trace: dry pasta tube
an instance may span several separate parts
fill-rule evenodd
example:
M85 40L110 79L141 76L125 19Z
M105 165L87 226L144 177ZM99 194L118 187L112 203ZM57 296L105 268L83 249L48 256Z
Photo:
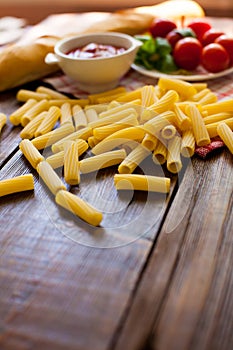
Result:
M176 135L177 131L177 130L174 125L171 124L169 125L164 126L162 130L160 132L161 137L166 140L170 140L171 139Z
M34 99L38 101L45 99L49 99L51 97L48 94L36 92L34 91L24 89L20 89L17 93L16 98L18 101L25 102L29 99Z
M118 164L126 157L126 151L123 149L119 149L121 150L117 150L108 152L81 160L79 163L81 173L88 173L102 169L108 167Z
M230 118L223 120L220 122L213 123L206 125L207 130L210 137L211 138L218 136L217 125L218 127L219 123L222 123L223 122L229 126L232 131L233 129L233 117L231 118Z
M43 111L47 111L49 108L49 104L48 100L45 99L38 102L34 105L28 110L25 112L21 118L21 124L23 127L27 124L40 113Z
M229 100L225 100L209 104L202 107L202 112L206 112L209 115L216 113L225 112L233 112L233 99L227 99Z
M32 167L36 169L38 164L42 161L44 160L44 158L30 140L26 139L21 141L19 147L21 151L32 166Z
M108 104L108 106L107 110L99 114L99 118L102 119L102 118L111 117L111 116L117 114L115 113L123 112L126 110L133 108L138 116L141 108L139 104L140 101L142 101L138 99L131 102L123 103L119 103L115 101L112 101L112 102ZM113 105L113 103L116 104L118 105Z
M72 119L72 115L71 106L68 102L66 102L62 104L60 108L61 108L60 124L63 125L65 123L70 122L68 123L73 123Z
M209 92L209 93L205 95L202 99L199 100L199 102L201 105L205 105L209 104L214 103L218 100L217 97L217 95L215 93L211 92Z
M21 119L24 114L25 113L29 110L38 103L37 102L35 99L30 99L26 102L9 116L9 118L10 122L14 125L19 125L21 123Z
M152 105L158 101L158 97L156 96L155 87L152 85L146 85L142 87L141 94L141 105L144 107L150 107L148 106Z
M112 95L101 97L99 97L96 102L101 104L106 103L108 103L112 101L117 99L118 98L122 97L125 93L119 93L117 94Z
M48 112L47 113L47 114L40 125L39 126L35 133L35 137L37 137L52 131L52 130L60 117L61 113L61 111L59 107L53 106L51 107L50 107Z
M120 121L124 118L128 117L130 115L134 115L137 117L138 115L134 108L128 108L127 109L121 110L115 113L113 113L105 117L101 118L100 118L97 120L89 123L88 126L92 128L95 128L107 125Z
M195 151L195 139L192 130L187 130L183 132L182 137L181 148L181 152L182 156L187 158L192 157Z
M142 128L137 126L133 127L135 126L127 128L117 131L109 136L107 137L96 145L96 146L92 148L92 153L96 155L99 154L103 153L112 149L130 140L136 140L141 142L145 134L145 132Z
M233 154L233 133L229 126L225 123L221 122L217 127L217 130L218 134L231 153Z
M0 133L4 125L6 125L7 119L6 115L4 113L0 113Z
M43 93L49 95L50 98L53 99L67 99L69 98L65 95L61 93L47 87L42 86L38 86L40 87L37 87L36 92Z
M17 176L16 177L8 179L1 180L0 183L0 197L14 193L26 191L35 189L34 188L34 184L33 175L31 174L27 174L23 175Z
M158 139L158 142L153 152L152 159L155 164L161 165L165 163L167 159L167 149L165 145L160 141Z
M151 151L154 150L157 144L158 140L156 137L148 133L146 133L141 143L144 147Z
M158 82L158 85L161 89L166 90L174 90L184 99L189 99L194 95L195 95L197 91L194 86L190 83L182 80L177 79L161 78L160 78Z
M100 141L100 140L93 136L90 136L87 141L90 148L92 148L96 146Z
M208 88L204 88L206 89L203 89L198 92L194 95L192 96L191 100L195 102L198 102L210 92L212 91Z
M55 169L63 166L64 164L64 149L60 151L51 155L52 156L47 157L46 161L51 165L53 169ZM87 142L81 139L77 139L77 141L74 141L77 143L78 149L78 156L80 156L88 149L88 145ZM68 142L67 140L66 142ZM64 144L65 146L65 143Z
M103 218L103 216L101 212L100 212L92 206L85 201L73 194L67 191L61 190L56 194L56 195L55 199L56 203L74 214L79 217L83 220L91 225L95 226L99 226Z
M168 193L170 190L170 178L153 176L146 175L132 174L115 174L114 177L114 184L117 190L132 190L150 191L155 192Z
M66 183L70 185L76 185L80 183L79 161L79 159L78 142L72 141L68 141L65 143L64 152L64 178Z
M154 136L159 137L160 133L161 130L166 126L171 125L171 122L170 122L174 116L174 113L170 111L169 112L165 112L162 114L155 117L151 119L143 125L141 127L147 132L153 135Z
M193 86L196 90L198 92L202 90L207 88L207 83L203 83L193 82L192 84Z
M191 121L190 119L182 110L177 104L174 104L175 120L180 130L183 131L188 129L191 128Z
M189 108L190 120L191 118L193 132L195 139L195 141L198 146L202 146L207 145L210 143L210 137L209 135L205 124L203 118L200 113L198 108L195 105L191 104L190 104Z
M75 141L78 139L88 140L88 138L94 134L92 134L92 130L90 127L86 127L77 131L67 134L68 135L60 139L52 145L52 152L55 153L60 151L64 149L64 142L69 140L74 141Z
M117 102L130 102L136 99L141 99L141 89L143 88L138 88L140 89L136 89L136 90L124 93L123 95L117 98L116 99Z
M48 101L50 107L53 106L61 107L61 105L67 102L68 103L72 106L75 105L79 105L80 107L84 107L88 105L89 102L88 99L52 99Z
M23 139L32 139L35 135L35 133L39 126L42 122L43 118L44 119L48 112L44 111L40 113L33 119L22 129L20 133L20 137Z
M207 116L208 117L204 117L204 122L206 125L209 124L219 122L229 118L232 118L233 116L233 112L223 112L221 113L222 112L215 114Z
M107 110L108 106L108 104L89 104L91 105L86 105L84 108L85 112L86 111L89 109L94 109L98 115L103 112Z
M32 140L33 145L39 150L43 149L52 145L56 142L59 142L59 140L64 139L66 136L71 134L74 130L73 124L67 123L43 135L37 137Z
M138 125L138 121L136 116L132 114L127 117L123 118L122 120L115 123L96 128L93 129L93 136L100 140L101 140L107 137L117 131L128 127L130 126L134 126Z
M90 109L85 109L86 119L87 117L87 123L89 124L91 122L98 120L98 115L95 109L93 108L88 108Z
M87 127L87 119L85 114L82 108L78 105L74 105L72 108L73 118L74 120L75 130L79 130L79 129Z
M90 103L91 104L95 104L99 98L106 97L106 96L110 96L118 94L124 93L126 92L126 88L121 86L110 90L108 90L104 92L93 94L89 94L88 99Z
M49 189L54 195L60 190L66 190L66 186L65 185L51 166L47 161L43 161L39 163L37 167L37 171L39 175L42 179L43 181Z
M181 137L177 136L174 137L174 138L168 141L167 163L167 169L172 173L177 173L181 170L182 166L181 158L180 154L181 148Z
M127 156L121 163L118 168L118 172L121 174L126 174L133 173L133 172L142 161L149 156L150 152L149 150L144 147L140 144L135 149L130 152Z

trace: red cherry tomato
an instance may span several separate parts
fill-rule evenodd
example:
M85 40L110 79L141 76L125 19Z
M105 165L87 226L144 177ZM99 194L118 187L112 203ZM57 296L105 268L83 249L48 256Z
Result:
M211 29L211 25L207 22L202 20L203 19L195 19L186 26L190 28L195 32L195 33L198 39L198 40L202 40L204 33L210 29Z
M177 27L175 22L172 22L174 21L168 19L164 19L160 18L161 19L154 19L149 29L149 31L153 37L164 37L164 39L169 32Z
M215 41L215 43L217 43L223 46L227 52L230 58L230 65L233 65L233 37L230 37L226 35L220 35Z
M214 73L216 73L226 69L229 67L230 59L228 54L224 47L219 44L215 43L211 43L203 48L202 53L202 57L201 59L203 67L208 71Z
M188 70L193 70L199 65L201 60L202 46L198 39L189 37L187 37L178 41L175 46L173 52L173 57L175 62L178 67Z
M205 32L202 38L202 42L201 40L203 46L205 46L211 43L215 43L214 42L217 38L218 37L224 34L224 32L217 30L216 30L212 28L212 29L209 30Z
M166 38L172 47L173 48L174 48L176 43L181 39L184 37L179 33L174 30L170 31L166 36Z

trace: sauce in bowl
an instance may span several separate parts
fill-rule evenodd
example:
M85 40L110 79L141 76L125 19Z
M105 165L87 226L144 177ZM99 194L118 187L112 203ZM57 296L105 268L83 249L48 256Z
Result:
M105 44L98 44L93 42L81 47L76 47L78 48L73 49L66 53L69 57L74 58L81 58L85 59L94 58L105 58L114 56L122 53L126 51L127 50L123 47L118 47L113 45Z

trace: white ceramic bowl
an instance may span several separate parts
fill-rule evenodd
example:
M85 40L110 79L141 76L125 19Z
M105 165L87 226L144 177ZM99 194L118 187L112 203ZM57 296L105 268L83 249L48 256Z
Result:
M96 93L112 89L118 85L119 81L129 70L137 52L141 42L126 34L113 32L115 33L101 33L81 35L60 40L55 46L54 53L50 53L46 56L45 61L48 64L58 64L59 66L66 75L72 78L77 82L77 86L84 91L90 93ZM74 58L67 55L67 52L93 42L99 44L106 44L125 48L124 52L110 57L86 58Z

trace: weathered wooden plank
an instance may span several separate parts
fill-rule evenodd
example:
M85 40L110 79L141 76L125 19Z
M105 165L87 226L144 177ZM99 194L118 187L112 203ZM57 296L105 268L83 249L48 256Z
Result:
M205 162L197 159L193 160L193 167L189 167L186 173L170 209L157 242L134 297L128 315L125 313L125 325L118 328L110 348L117 349L127 348L127 350L140 349L150 340L148 348L161 350L170 349L230 349L226 346L232 343L232 335L228 327L233 323L233 318L230 312L223 316L221 309L222 305L227 309L232 307L232 247L232 191L233 187L232 166L232 156L226 151L222 154L216 156ZM226 328L222 331L221 322L217 316L217 312L221 312L222 319L226 317L225 321ZM221 340L225 336L223 348L217 336L213 334L218 330ZM226 244L231 244L228 248L227 260L222 259L226 249ZM199 332L202 324L201 340L199 338ZM208 297L212 295L212 304ZM224 221L229 219L229 225ZM226 301L225 295L229 296Z
M155 238L173 191L166 198L155 195L149 198L137 194L132 197L132 193L120 195L113 191L112 175L111 171L82 177L80 188L73 187L72 191L103 209L105 218L102 228L93 228L54 204L54 198L47 190L19 150L1 170L1 178L10 177L29 172L33 172L35 180L35 191L11 195L0 199L1 230L0 241L1 246L0 261L0 348L7 349L15 348L20 349L89 349L102 350L107 348L113 334L125 311L151 248L151 240ZM141 215L146 204L146 215ZM152 217L156 218L155 224ZM148 218L152 220L148 224Z

